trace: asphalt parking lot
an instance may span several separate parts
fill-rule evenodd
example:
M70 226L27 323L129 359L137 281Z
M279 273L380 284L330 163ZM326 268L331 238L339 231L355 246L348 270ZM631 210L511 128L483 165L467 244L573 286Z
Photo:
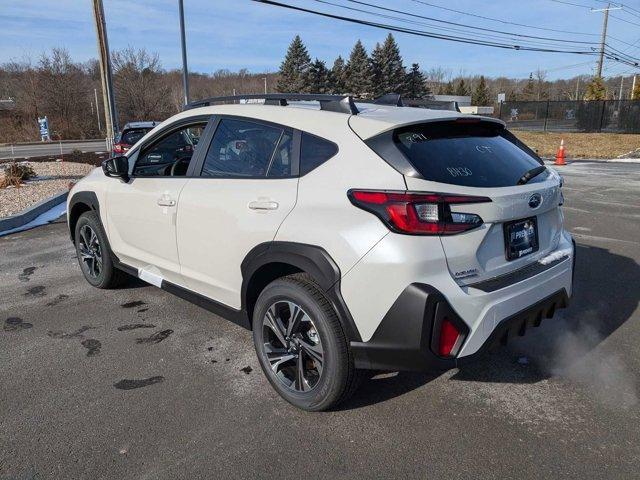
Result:
M141 478L183 479L214 478L638 478L640 461L640 164L577 163L564 168L567 225L579 244L575 292L571 307L523 338L467 367L438 375L407 373L374 377L365 383L352 400L337 411L309 415L282 402L261 374L248 332L154 287L137 282L122 290L104 291L92 288L83 280L63 221L0 239L0 479Z

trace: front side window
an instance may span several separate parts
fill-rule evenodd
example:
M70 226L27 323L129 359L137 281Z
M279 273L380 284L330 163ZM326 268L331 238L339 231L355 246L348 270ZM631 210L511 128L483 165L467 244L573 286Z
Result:
M133 175L145 177L154 176L182 176L186 175L190 161L197 148L197 142L206 127L206 122L186 126L167 134L151 145L142 149L134 166Z
M249 121L230 119L222 119L217 128L207 154L201 175L205 177L241 177L252 178L266 177L271 168L270 176L285 176L290 174L291 156L291 140L287 141L284 137L291 134L282 128Z

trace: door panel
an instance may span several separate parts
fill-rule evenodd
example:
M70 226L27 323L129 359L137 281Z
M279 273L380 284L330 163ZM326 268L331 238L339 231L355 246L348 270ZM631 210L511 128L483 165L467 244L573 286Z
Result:
M177 229L178 248L182 274L188 288L238 310L241 306L241 290L242 278L240 266L247 253L258 244L273 240L280 225L295 205L298 178L271 179L193 178L189 180L182 192L178 206Z
M120 260L129 265L151 271L175 283L182 283L180 276L175 232L177 205L180 193L187 182L187 178L167 177L157 177L153 178L134 178L127 183L118 181L111 182L107 195L107 218L111 247Z
M129 160L132 177L128 182L116 181L111 182L107 192L106 213L108 233L113 251L125 264L141 269L140 276L148 282L160 286L162 279L180 284L184 283L180 273L176 236L176 215L180 194L187 181L186 175L203 154L198 144L200 139L210 135L211 128L204 130L210 117L199 116L167 127L129 155Z

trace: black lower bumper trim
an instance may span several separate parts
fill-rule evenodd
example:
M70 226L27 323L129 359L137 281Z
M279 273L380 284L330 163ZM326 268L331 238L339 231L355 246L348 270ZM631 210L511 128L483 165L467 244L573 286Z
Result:
M455 366L455 359L438 357L431 349L434 327L444 311L462 332L468 332L468 327L455 314L442 294L437 290L429 285L414 283L405 288L383 319L369 342L350 342L356 368L393 371L398 370L424 371L429 370L445 370Z
M525 280L548 270L569 259L567 256L554 260L547 264L542 264L538 262L531 264L507 274L478 282L465 285L467 287L478 289L485 292L493 292Z
M456 314L443 295L433 287L423 284L411 284L401 294L385 316L369 342L350 342L356 368L392 371L431 371L446 370L472 361L495 344L505 344L511 337L524 335L528 329L539 326L544 318L552 318L557 309L567 307L569 299L566 290L562 289L502 321L495 329L479 350L472 355L458 358L443 358L434 353L435 339L438 333L442 312L464 335L468 333L468 327Z

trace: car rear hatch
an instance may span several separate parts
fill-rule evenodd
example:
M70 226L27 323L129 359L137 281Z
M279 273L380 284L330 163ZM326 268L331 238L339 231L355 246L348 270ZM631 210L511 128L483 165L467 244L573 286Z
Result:
M539 157L504 128L503 124L492 119L462 117L457 119L413 124L400 127L365 141L393 166L404 173L408 192L426 192L438 194L432 212L439 211L439 222L450 222L450 227L439 232L451 276L461 285L468 285L509 274L521 269L531 272L531 265L542 260L542 264L549 264L548 255L557 249L563 227L561 181L556 173L544 167ZM423 197L414 204L417 213L428 212L429 197Z

